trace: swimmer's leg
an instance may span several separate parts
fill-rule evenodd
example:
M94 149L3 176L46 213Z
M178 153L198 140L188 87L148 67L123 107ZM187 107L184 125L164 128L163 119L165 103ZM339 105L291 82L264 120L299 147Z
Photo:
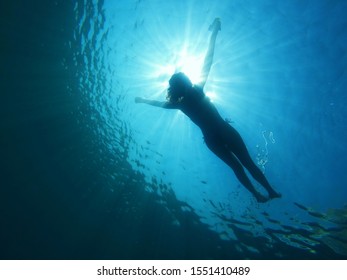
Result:
M261 194L256 190L247 176L244 169L240 163L237 159L226 147L222 145L218 145L214 143L208 143L208 141L206 141L206 143L210 150L214 153L230 167L232 168L236 176L243 186L244 186L254 195L258 202L266 202L268 199Z
M252 177L256 180L265 188L269 195L270 199L275 198L281 197L281 195L274 190L260 169L253 161L250 155L242 138L236 130L232 127L231 126L232 136L232 145L230 145L232 151L236 156L245 168L251 173Z

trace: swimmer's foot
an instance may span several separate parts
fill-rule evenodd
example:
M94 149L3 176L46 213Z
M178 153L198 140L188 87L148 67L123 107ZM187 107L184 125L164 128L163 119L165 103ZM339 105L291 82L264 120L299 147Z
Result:
M256 199L258 203L264 203L270 200L269 199L269 198L266 197L259 193L258 192L255 196Z
M220 31L221 29L221 23L220 18L215 18L213 22L209 27L209 31L214 31L212 32Z
M274 192L269 193L269 199L281 198L282 196L282 194L274 191Z

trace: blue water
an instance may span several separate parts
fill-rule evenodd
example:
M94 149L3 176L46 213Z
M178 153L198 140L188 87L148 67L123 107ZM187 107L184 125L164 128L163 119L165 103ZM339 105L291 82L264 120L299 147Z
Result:
M151 0L125 1L57 1L50 3L38 1L15 1L4 5L2 21L4 71L1 110L2 147L1 182L2 239L7 241L0 254L2 259L222 259L340 259L347 257L347 178L344 161L347 155L346 143L347 33L347 1L277 1L273 0L251 1L161 1ZM135 96L164 100L169 77L179 67L194 80L207 48L209 35L208 27L215 17L221 17L222 29L217 38L214 61L205 89L223 117L228 118L243 137L252 156L276 190L282 193L283 197L265 204L258 204L236 179L232 171L209 151L198 128L181 112L162 109L134 103Z

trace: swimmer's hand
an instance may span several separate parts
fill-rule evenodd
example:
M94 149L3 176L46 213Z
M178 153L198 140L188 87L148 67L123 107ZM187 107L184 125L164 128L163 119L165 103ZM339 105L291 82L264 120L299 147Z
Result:
M135 97L135 103L144 103L145 99L141 97Z
M209 27L209 31L216 32L220 31L221 29L221 23L220 18L215 18L213 22Z

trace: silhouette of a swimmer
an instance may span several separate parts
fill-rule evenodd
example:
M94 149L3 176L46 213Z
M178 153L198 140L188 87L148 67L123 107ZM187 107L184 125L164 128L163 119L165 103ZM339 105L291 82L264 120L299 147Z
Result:
M221 23L219 18L216 18L209 28L212 33L210 38L209 47L204 61L204 65L202 71L202 82L194 86L187 76L181 72L173 75L169 81L169 87L167 93L167 101L163 102L145 99L140 97L135 98L135 103L145 103L154 106L170 109L179 109L189 117L202 131L206 143L209 149L214 153L230 167L233 169L238 179L255 197L258 202L265 202L270 199L280 197L280 194L273 189L261 171L252 160L244 142L239 133L227 122L222 118L213 104L203 92L203 88L206 82L212 63L216 38L218 33L221 29ZM268 198L264 196L255 189L245 172L245 167L250 173L266 190L269 196Z

